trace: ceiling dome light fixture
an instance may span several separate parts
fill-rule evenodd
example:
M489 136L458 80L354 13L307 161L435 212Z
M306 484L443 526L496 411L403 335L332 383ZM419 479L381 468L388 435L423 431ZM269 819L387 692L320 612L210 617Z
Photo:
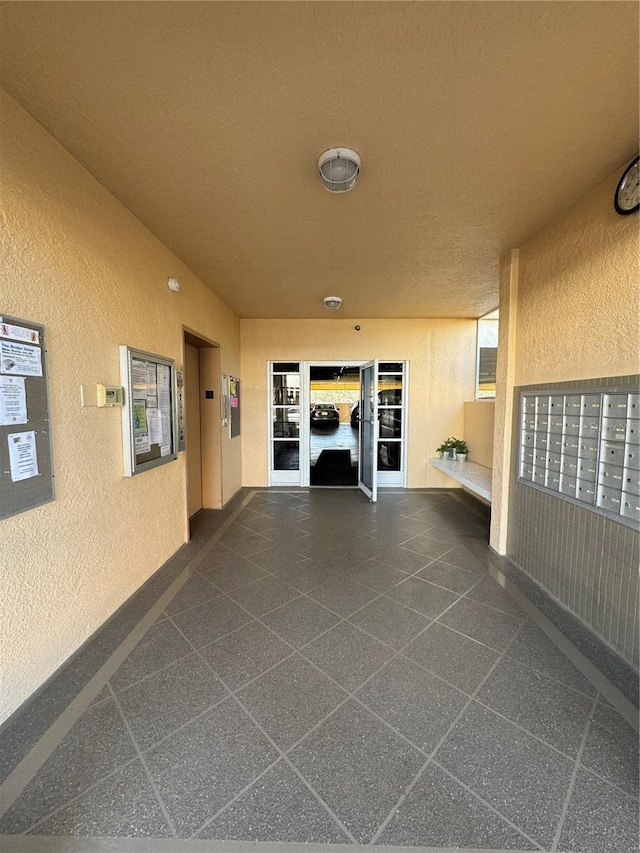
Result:
M355 151L345 148L332 148L320 155L318 162L318 170L324 187L329 191L335 193L343 193L352 189L355 185L361 169L361 161L359 156Z
M330 311L337 311L340 307L342 303L342 298L335 296L329 296L322 299L326 309Z

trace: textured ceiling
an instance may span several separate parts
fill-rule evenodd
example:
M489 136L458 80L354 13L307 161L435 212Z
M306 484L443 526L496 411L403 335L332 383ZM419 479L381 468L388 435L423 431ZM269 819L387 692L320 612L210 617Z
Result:
M638 151L638 4L631 2L444 2L4 2L0 4L1 80L6 89L127 207L241 317L326 318L321 298L332 293L344 298L339 317L477 317L497 305L497 272L500 253L517 246ZM331 146L353 147L363 157L362 175L354 191L338 197L323 190L316 172L317 155Z

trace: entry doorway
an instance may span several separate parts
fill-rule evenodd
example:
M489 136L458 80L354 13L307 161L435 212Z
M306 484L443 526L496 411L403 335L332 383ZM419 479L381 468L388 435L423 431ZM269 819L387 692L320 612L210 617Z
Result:
M222 507L221 425L220 412L220 362L218 345L185 328L184 333L184 362L185 444L187 480L187 512L190 520L203 509L218 509Z
M310 486L356 487L358 483L359 442L358 419L351 416L357 408L360 395L360 366L340 364L332 365L311 365L309 367L309 402L310 406L309 425L309 482Z
M355 487L369 484L384 487L406 488L408 377L409 364L405 361L374 361L364 422L370 426L367 433L360 417L363 362L335 361L329 362L288 361L269 363L269 486L294 486ZM332 452L334 465L317 466L324 450ZM366 431L367 469L363 470L363 431ZM312 418L313 409L319 406L319 417ZM375 490L364 488L368 495Z

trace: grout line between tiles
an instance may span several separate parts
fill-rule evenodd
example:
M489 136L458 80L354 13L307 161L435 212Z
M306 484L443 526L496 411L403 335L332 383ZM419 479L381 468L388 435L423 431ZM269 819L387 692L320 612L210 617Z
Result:
M509 593L520 606L528 617L554 644L560 651L596 689L600 693L609 701L628 724L638 733L639 725L638 711L634 706L571 642L521 591L497 566L490 562L488 569L489 574Z
M585 748L593 716L597 707L599 695L598 693L593 700L590 714L585 725L572 774L564 800L562 810L558 822L552 845L550 849L551 853L556 853L568 811L569 805L572 797L581 763L581 759Z
M284 751L259 723L234 692L231 692L230 699L236 703L243 714L245 714L268 741L272 747L283 760L294 769L289 759L287 759L286 753L295 747L299 741L293 744L288 750ZM314 796L351 841L355 843L354 837L320 796L302 776L301 778ZM222 677L218 675L208 661L201 655L199 649L193 648L203 662L224 685L228 689L230 689ZM214 820L212 816L193 833L192 837L196 836ZM248 789L258 780L256 776L246 787L243 791ZM348 695L337 707L342 707L349 698ZM338 709L334 708L320 723ZM188 637L183 634L184 638L192 645Z
M110 684L107 684L126 729L133 744L139 760L142 765L144 772L156 798L163 816L171 833L172 837L177 837L177 833L176 828L148 766L146 759L142 752L135 736L118 698L112 688Z
M455 717L445 733L441 737L435 747L430 753L426 763L418 772L413 780L403 792L398 800L371 840L370 844L375 844L379 837L416 784L430 762L435 756L450 734L461 719L485 683L506 654L507 650L522 629L522 624L512 637L506 647L498 657L485 676L475 689L459 712ZM519 833L539 849L544 849L531 838L521 829L516 827ZM491 806L493 812L502 818L500 812Z
M253 498L252 490L191 559L178 576L98 670L32 747L0 785L0 818L7 812L27 786L112 676L141 640L163 610L197 569L199 565L239 514Z

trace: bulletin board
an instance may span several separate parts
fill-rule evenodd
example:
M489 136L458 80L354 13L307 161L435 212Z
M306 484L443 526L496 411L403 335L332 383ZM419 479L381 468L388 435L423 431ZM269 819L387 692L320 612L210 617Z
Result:
M240 398L240 380L229 375L229 402L230 424L230 438L240 435L240 417L241 413Z
M55 500L52 458L45 332L44 325L1 314L0 319L0 520Z
M176 407L177 393L175 364L172 360L125 346L120 346L121 382L125 390L125 397L122 412L123 424L124 476L132 476L176 459L178 451L178 437Z

